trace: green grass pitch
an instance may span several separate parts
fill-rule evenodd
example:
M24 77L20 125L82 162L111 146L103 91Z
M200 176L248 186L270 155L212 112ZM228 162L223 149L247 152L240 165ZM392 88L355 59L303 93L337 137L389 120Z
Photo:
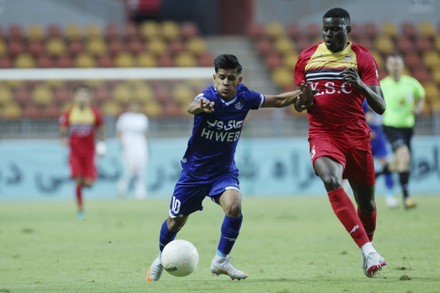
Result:
M232 281L226 276L211 276L209 265L217 246L223 214L220 208L207 199L204 203L205 210L192 215L178 237L193 242L199 250L200 264L192 275L182 278L174 277L164 272L160 281L153 283L145 282L146 269L157 255L159 228L167 215L168 199L153 199L142 201L116 199L101 201L86 198L87 220L81 221L76 219L74 201L0 202L0 292L224 292L357 292L440 292L440 196L416 197L418 205L417 209L406 211L402 208L390 210L385 207L382 198L378 198L378 223L374 244L376 248L390 263L376 278L369 279L362 273L360 252L334 215L326 197L261 198L244 197L243 202L244 220L240 236L232 252L232 263L249 274L249 278L243 281Z

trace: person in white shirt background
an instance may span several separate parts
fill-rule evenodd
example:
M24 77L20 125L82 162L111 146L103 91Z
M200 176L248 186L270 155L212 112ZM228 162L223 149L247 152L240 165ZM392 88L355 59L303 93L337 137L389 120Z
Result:
M128 110L120 115L116 123L117 136L121 144L121 153L124 170L121 178L118 184L118 191L121 196L127 196L130 189L131 183L133 183L134 190L134 194L137 199L143 199L147 197L146 175L148 160L148 153L147 134L149 121L147 116L141 112L141 105L139 101L135 100L132 100L129 105Z

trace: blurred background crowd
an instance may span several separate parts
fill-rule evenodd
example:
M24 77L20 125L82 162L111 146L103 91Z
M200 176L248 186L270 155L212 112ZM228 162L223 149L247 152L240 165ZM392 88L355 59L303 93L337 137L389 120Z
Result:
M440 135L440 18L440 2L433 0L355 1L239 0L75 0L2 0L0 4L0 139L17 138L58 138L57 118L70 103L71 87L79 82L88 84L94 91L94 103L100 107L105 116L108 137L113 137L115 120L125 109L132 98L141 99L144 112L151 118L150 137L173 137L186 136L190 130L192 116L186 114L186 105L209 81L211 76L201 79L126 79L102 80L98 74L94 79L80 80L65 80L61 73L59 78L47 80L1 79L12 69L82 68L86 69L103 68L212 67L213 56L222 53L234 53L244 66L245 83L252 89L265 93L275 93L294 88L293 71L299 52L307 46L321 40L321 16L331 7L343 7L351 13L353 30L350 39L370 49L379 66L381 79L385 76L384 58L397 50L403 54L407 72L420 81L426 90L426 102L423 115L417 118L415 135ZM306 115L296 113L293 108L279 110L264 109L252 115L246 135L269 137L302 136L308 132Z

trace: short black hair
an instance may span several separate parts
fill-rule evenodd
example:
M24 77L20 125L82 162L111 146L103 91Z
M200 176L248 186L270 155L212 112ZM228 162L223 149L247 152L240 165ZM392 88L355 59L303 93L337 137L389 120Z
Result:
M344 18L348 25L350 22L350 16L347 10L346 10L342 8L333 8L329 10L324 14L323 18Z
M72 95L74 95L78 92L82 90L86 90L87 91L92 92L92 90L88 85L84 84L77 84L79 85L75 85L72 90Z
M214 61L214 64L215 72L218 72L219 69L234 69L239 75L242 71L242 67L240 63L239 62L237 57L231 54L224 54L217 56Z

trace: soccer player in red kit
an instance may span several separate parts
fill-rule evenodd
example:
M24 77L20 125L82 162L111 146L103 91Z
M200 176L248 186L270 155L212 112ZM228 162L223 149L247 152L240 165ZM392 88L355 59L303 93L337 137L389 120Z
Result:
M332 8L324 15L322 34L324 42L312 46L302 51L295 67L295 83L301 87L306 82L314 92L314 97L309 99L312 95L303 95L295 101L295 109L299 111L307 110L309 123L309 142L311 159L314 170L324 183L333 211L362 252L363 258L363 269L366 276L372 277L387 263L372 246L373 235L376 227L376 208L374 196L375 188L375 174L370 142L370 131L361 105L365 97L370 107L381 115L385 110L385 103L380 86L376 62L366 48L348 41L348 35L351 30L349 13L341 8ZM343 179L348 179L358 207L357 211L342 185Z
M92 186L97 176L95 161L95 133L98 137L100 142L96 144L98 155L103 155L105 151L103 119L101 114L97 108L91 105L92 92L90 88L83 85L79 85L74 88L72 92L73 98L73 104L66 112L62 114L59 120L62 143L69 146L70 151L69 158L69 163L72 177L76 183L76 196L78 211L78 218L83 219L85 218L83 207L82 192L83 188Z

